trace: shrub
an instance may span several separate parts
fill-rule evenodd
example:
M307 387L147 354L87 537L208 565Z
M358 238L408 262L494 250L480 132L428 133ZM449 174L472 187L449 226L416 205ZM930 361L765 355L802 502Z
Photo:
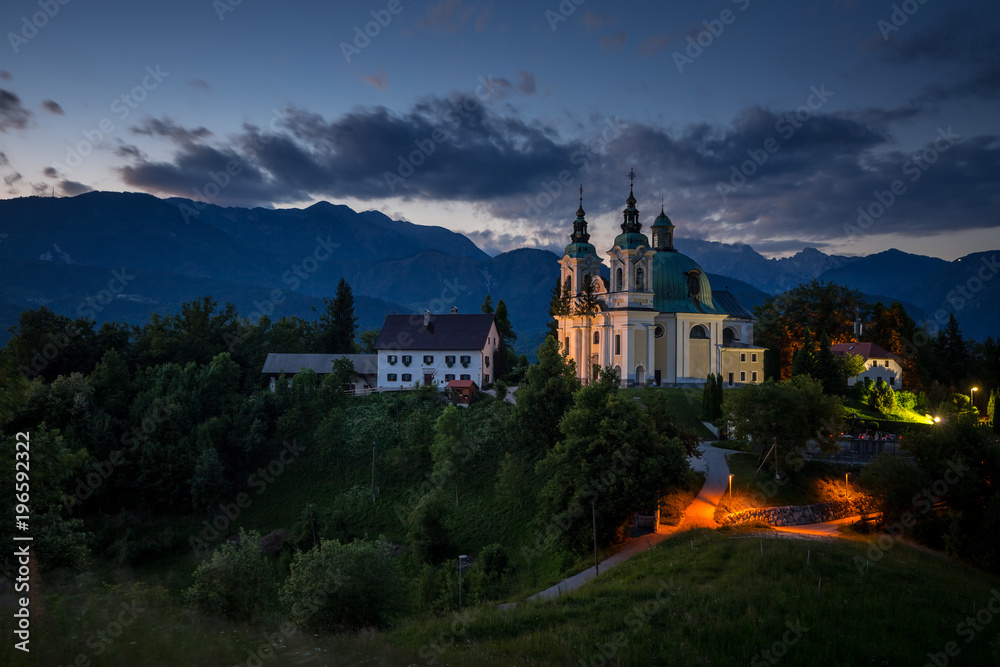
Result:
M896 398L895 393L884 380L880 380L868 397L868 404L870 408L884 414L890 414L894 412L896 408Z
M194 574L194 584L183 593L184 601L234 619L251 619L262 605L273 583L269 564L260 547L260 535L255 532L247 533L241 529L238 540L224 544L214 553L212 559L200 564Z
M335 540L325 540L317 547L296 556L292 563L288 577L280 592L280 599L285 606L292 622L311 629L331 631L372 627L385 627L399 614L405 611L406 589L391 544L381 539L376 541L357 540L349 544L343 544Z
M501 545L494 543L483 548L473 568L475 592L480 600L493 600L502 597L504 593L504 580L508 572L508 558Z
M896 393L896 401L899 406L904 409L911 410L915 409L919 397L912 392L906 391L900 391Z
M859 483L873 496L881 511L883 524L898 522L905 511L912 508L912 499L926 484L926 475L912 461L884 452L878 456L858 474Z

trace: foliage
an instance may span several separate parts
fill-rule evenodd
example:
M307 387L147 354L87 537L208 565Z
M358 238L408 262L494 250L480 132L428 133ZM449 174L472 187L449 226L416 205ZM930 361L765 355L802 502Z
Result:
M723 389L723 379L721 374L708 374L703 392L702 417L705 421L715 422L722 417Z
M345 279L340 278L333 301L324 298L325 309L319 320L319 329L317 335L317 346L321 352L335 354L351 354L356 352L357 319L354 313L354 299L352 289Z
M586 551L591 525L588 506L595 502L598 541L606 545L618 537L618 528L634 511L655 508L661 492L678 484L688 467L680 441L661 439L648 415L636 402L621 394L612 375L577 391L572 408L566 413L559 426L563 438L537 466L539 475L547 480L539 499L543 518L559 517L558 522L563 531L557 541L569 551Z
M255 532L248 533L241 529L237 540L223 544L213 554L211 560L201 563L195 571L193 585L184 592L184 600L205 610L236 619L252 619L258 613L273 583L269 564L260 547L260 535Z
M507 307L502 298L497 304L494 315L494 319L498 334L498 346L495 356L495 363L494 376L498 379L508 379L518 364L518 358L514 350L517 337L509 320Z
M538 353L538 364L529 368L524 382L518 389L516 410L517 422L523 433L537 443L534 450L541 456L553 447L559 436L558 424L573 402L573 396L580 386L573 361L559 352L559 346L555 338L547 337L540 347Z
M406 589L392 545L384 540L370 540L365 539L346 544L333 540L323 540L319 546L306 552L297 554L291 565L289 576L281 588L280 597L293 623L312 629L328 631L386 627L395 618L405 612Z
M864 357L858 354L849 352L837 358L838 363L840 367L840 373L843 378L848 379L853 378L863 373L866 368L866 363Z
M897 404L894 390L881 378L871 391L868 397L868 404L871 409L885 415L890 415L895 412Z
M688 457L701 457L701 452L699 448L700 440L698 433L679 424L671 408L666 391L660 390L649 390L643 397L643 404L656 432L664 439L675 439L681 442Z
M751 385L727 395L724 408L730 424L730 436L747 444L763 459L774 443L799 460L810 440L816 439L822 451L828 452L837 447L833 437L841 431L841 402L839 397L825 395L819 381L807 376L797 376L779 383L769 378L759 385ZM783 453L785 460L789 457Z
M912 497L929 483L926 474L914 463L908 459L888 453L882 453L862 469L858 477L859 483L875 497L879 504L884 525L890 525L899 522L904 512L914 510Z

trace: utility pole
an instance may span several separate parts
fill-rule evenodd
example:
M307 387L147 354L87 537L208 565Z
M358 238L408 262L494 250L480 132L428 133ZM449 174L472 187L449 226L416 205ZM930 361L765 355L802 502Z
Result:
M376 501L375 473L376 455L375 445L377 440L373 439L372 446L372 456L371 473L372 477L371 484L372 501L374 505Z
M462 608L462 568L463 560L469 557L466 555L460 555L458 559L459 573L459 611L461 614Z
M592 501L592 517L593 533L594 549L595 571L595 576L599 576L599 569L598 550L596 532L596 497Z

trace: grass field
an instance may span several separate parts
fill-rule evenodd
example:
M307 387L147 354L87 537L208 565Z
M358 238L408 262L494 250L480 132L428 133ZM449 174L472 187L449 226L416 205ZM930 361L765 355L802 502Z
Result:
M500 612L492 604L433 619L407 621L391 631L344 635L280 634L278 620L238 625L180 608L161 592L120 582L89 582L101 593L83 596L73 581L47 583L45 606L32 623L32 653L15 652L10 641L0 644L0 664L42 666L71 664L81 654L95 667L117 666L290 664L477 665L692 665L771 664L763 652L781 657L781 665L924 665L929 653L940 653L953 641L961 656L947 664L994 665L1000 625L986 609L1000 579L903 543L892 544L866 567L873 547L862 539L826 540L773 539L766 533L700 530L677 534L565 597ZM116 627L122 604L135 601L142 610ZM11 637L11 614L0 615L0 632ZM977 610L979 631L965 620Z

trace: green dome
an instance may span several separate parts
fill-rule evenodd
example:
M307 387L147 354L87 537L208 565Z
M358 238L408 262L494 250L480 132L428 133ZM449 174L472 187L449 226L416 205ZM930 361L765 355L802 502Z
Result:
M687 256L675 251L659 251L652 257L652 286L654 294L654 309L662 313L718 313L722 312L714 306L711 287L708 277L697 263ZM692 272L696 272L697 288L692 295L691 285Z
M578 258L590 255L597 256L596 249L592 244L588 243L574 242L566 246L565 250L565 254L572 258Z
M625 232L617 236L614 241L614 245L624 249L636 249L642 246L650 247L648 239L644 234L633 232Z
M656 217L654 221L653 226L668 226L672 227L674 226L672 222L661 207L661 213Z

